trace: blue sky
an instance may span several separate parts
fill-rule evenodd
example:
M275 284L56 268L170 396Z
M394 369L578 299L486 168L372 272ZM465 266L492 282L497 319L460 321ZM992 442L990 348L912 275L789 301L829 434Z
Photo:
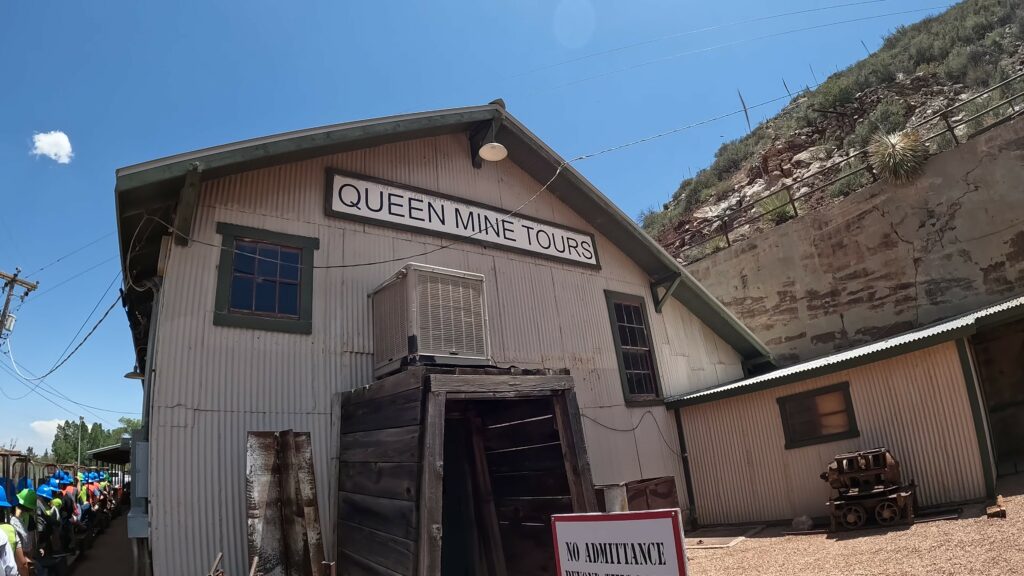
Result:
M0 6L0 189L0 270L30 273L89 242L101 240L34 275L41 288L18 311L12 343L18 364L37 374L52 367L84 321L86 332L112 301L117 286L100 301L118 270L113 201L115 168L183 151L299 128L420 110L479 104L503 97L509 110L565 158L606 148L738 109L737 88L750 105L784 95L783 78L794 90L846 66L878 47L886 32L940 11L941 0L884 0L748 22L759 17L852 3L857 0L719 1L520 0L460 2L227 2L208 0L201 2L3 2ZM80 351L37 390L61 405L50 404L0 368L0 442L45 449L54 422L79 415L111 426L121 413L82 409L55 394L113 411L138 412L142 396L139 382L122 378L134 363L124 311L117 307ZM577 168L631 215L666 201L681 179L709 163L717 146L746 132L743 116L734 117L579 163ZM34 137L56 131L68 135L71 156L58 135L42 136L36 155ZM753 111L754 122L777 111L781 102ZM816 29L764 38L768 35L820 25Z

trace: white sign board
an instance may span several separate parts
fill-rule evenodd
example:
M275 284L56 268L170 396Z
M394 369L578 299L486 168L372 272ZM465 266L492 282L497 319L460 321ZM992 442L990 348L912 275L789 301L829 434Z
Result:
M685 576L687 572L680 511L676 509L600 514L572 514L551 516L558 576Z
M594 235L588 233L517 215L508 216L510 210L475 203L412 187L329 170L326 208L329 215L337 216L475 242L596 267L599 263Z

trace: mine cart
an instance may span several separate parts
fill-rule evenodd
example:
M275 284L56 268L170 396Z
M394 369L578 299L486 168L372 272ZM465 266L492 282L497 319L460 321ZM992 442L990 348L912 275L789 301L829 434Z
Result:
M877 448L869 450L837 455L820 477L837 492L827 503L832 531L856 529L872 524L884 526L913 523L915 502L915 485L912 479L909 484L902 484L899 464L887 448Z

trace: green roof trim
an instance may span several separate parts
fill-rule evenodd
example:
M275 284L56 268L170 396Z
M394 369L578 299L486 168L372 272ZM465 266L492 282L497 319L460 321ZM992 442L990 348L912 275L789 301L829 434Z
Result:
M171 205L176 201L190 169L196 163L204 180L316 157L406 140L469 131L482 122L501 121L496 139L509 150L509 158L538 182L548 182L564 160L498 104L442 110L357 121L257 138L182 154L117 169L115 191L122 260L135 227L128 223L146 208ZM639 265L653 279L681 273L681 278L672 295L747 360L757 360L771 356L766 347L633 221L571 165L567 165L549 187L549 191L584 218Z

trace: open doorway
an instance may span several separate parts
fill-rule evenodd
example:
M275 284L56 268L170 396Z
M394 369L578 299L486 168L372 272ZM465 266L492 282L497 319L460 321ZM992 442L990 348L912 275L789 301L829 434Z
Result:
M998 476L1003 476L1024 472L1024 318L979 330L971 339L978 374L987 410Z
M573 512L573 502L554 403L551 398L512 400L449 400L446 409L444 459L442 576L493 575L547 575L555 572L550 515Z

